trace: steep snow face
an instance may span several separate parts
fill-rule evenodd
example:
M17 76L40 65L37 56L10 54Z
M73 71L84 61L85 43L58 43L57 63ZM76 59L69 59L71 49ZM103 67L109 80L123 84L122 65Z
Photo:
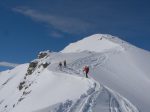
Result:
M0 112L7 112L11 110L12 107L13 109L13 104L15 107L15 105L18 101L18 100L21 95L22 94L18 92L18 86L19 84L22 80L27 70L28 64L25 64L18 66L14 69L12 70L8 70L0 73Z
M75 52L87 51L102 52L107 50L114 49L114 48L119 50L123 50L123 47L118 43L112 41L110 40L114 40L111 38L116 38L110 35L99 34L95 34L95 35L90 36L83 39L74 43L72 43L65 48L65 49L60 52L64 53Z
M10 112L20 112L21 109L21 112L31 112L35 111L51 106L56 105L54 104L64 103L68 100L70 100L70 102L77 99L89 89L93 85L92 82L89 82L88 83L87 79L83 79L83 81L81 77L70 76L66 74L62 73L50 72L50 71L45 69L36 80L36 84L33 84L30 89L33 91L22 101L20 105L19 105L12 111ZM90 85L89 83L90 83L92 84Z
M91 81L87 79L74 75L67 74L60 71L51 71L47 68L43 68L43 64L47 60L38 60L38 62L38 63L35 68L33 63L32 61L32 66L34 66L34 71L32 74L31 72L27 73L28 69L29 70L28 66L29 64L21 65L14 69L3 72L1 72L0 77L0 112L31 112L39 110L50 106L57 105L57 108L61 108L61 103L65 103L68 107L72 105L72 103L81 97L85 95L86 95L88 90L94 87L94 82ZM48 108L47 112L51 110L54 112L52 108ZM30 62L30 68L31 64Z

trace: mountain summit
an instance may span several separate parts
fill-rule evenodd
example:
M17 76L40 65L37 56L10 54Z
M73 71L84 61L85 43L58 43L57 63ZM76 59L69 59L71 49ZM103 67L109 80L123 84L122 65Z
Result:
M98 112L149 112L150 99L149 94L150 96L150 74L149 76L150 70L149 68L150 64L150 53L146 51L131 45L124 41L116 37L109 35L100 34L96 34L83 39L77 42L73 43L69 45L60 52L55 52L43 51L38 54L37 58L30 62L25 64L20 65L15 68L11 70L0 72L0 112L93 112L91 111ZM89 66L89 78L86 78L83 72L83 66ZM64 60L66 60L66 66L63 65Z
M74 43L72 43L65 48L61 52L65 53L74 52L90 51L98 52L102 52L108 50L114 49L115 48L119 50L123 50L122 43L119 43L119 41L122 41L118 38L107 34L96 34L91 36L90 36L83 39ZM118 43L114 41L112 41L117 39L118 41Z

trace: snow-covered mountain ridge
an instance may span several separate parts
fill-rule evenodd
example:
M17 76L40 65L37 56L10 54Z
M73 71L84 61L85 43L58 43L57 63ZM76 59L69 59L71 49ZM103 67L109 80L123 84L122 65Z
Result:
M102 52L116 48L114 49L118 50L116 49L120 50L124 50L124 46L122 45L126 42L116 37L106 34L96 34L91 36L90 36L74 43L69 44L66 48L63 48L65 49L60 52L64 53L75 52L79 52L87 50L87 51Z
M150 98L149 96L150 92L149 88L150 86L150 72L149 68L150 64L150 53L146 51L133 46L126 42L116 37L109 35L98 34L91 36L70 45L60 52L54 52L44 51L40 52L37 58L29 63L17 66L17 67L11 70L8 70L0 73L0 112L149 112ZM89 65L90 68L89 79L85 78L82 69L84 65ZM58 67L59 62L63 62L65 59L67 62L67 67Z

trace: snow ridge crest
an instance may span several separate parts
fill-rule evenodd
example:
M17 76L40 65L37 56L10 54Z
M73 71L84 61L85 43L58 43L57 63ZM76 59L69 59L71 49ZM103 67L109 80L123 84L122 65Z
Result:
M96 34L92 35L81 40L70 44L61 51L63 53L79 52L86 51L100 52L104 52L112 49L116 49L120 51L121 49L121 51L125 48L122 45L124 41L123 41L120 39L114 36L106 34Z

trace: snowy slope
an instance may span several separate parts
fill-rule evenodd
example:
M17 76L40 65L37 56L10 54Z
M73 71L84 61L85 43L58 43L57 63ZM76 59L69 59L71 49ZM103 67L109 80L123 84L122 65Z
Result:
M79 52L87 50L88 51L101 52L112 49L114 49L114 48L119 50L123 50L123 47L120 45L114 42L110 41L109 42L109 38L110 36L108 35L96 34L91 36L90 36L79 41L74 43L72 43L65 48L65 49L60 52L64 53L75 52ZM112 35L110 39L113 38Z
M99 34L101 35L96 35L98 39L99 38L102 37L107 39L107 40L119 45L123 47L124 48L119 51L118 52L118 48L112 48L112 49L108 51L104 50L103 52L95 50L93 45L93 48L89 51L94 51L98 53L93 54L91 54L95 56L91 56L82 59L85 63L86 64L91 65L91 73L90 73L96 80L105 85L118 92L122 95L126 97L128 99L134 104L142 111L145 112L149 112L150 98L149 96L150 92L150 88L149 90L150 84L150 74L149 76L150 70L149 68L150 64L150 54L149 52L136 47L124 41L123 41L116 37L109 35L103 35ZM76 48L74 49L70 47L70 44L69 46L65 48L62 52L66 52L66 48L71 48L73 52ZM99 62L97 61L100 60L99 64L96 65L95 63ZM94 62L94 66L92 63L93 60L97 60ZM87 38L94 38L91 36ZM77 41L77 44L79 47L79 43ZM100 45L98 47L101 49ZM88 48L83 50L88 50ZM81 48L83 46L81 45L80 45ZM95 34L94 37L95 39ZM74 45L75 46L76 42Z
M50 61L50 59L45 59L47 60L38 60L39 65L37 65L38 67L31 76L26 75L25 72L27 70L28 64L23 65L19 66L11 71L6 71L1 74L1 79L7 80L2 84L1 95L1 99L3 99L1 102L1 111L4 112L50 112L48 111L55 112L87 112L92 110L94 105L94 103L99 95L103 94L102 91L106 91L116 100L115 104L118 103L118 105L112 106L108 105L107 109L118 110L122 111L120 112L124 112L124 108L120 109L119 105L127 107L123 104L120 104L121 99L122 99L124 103L124 98L120 96L120 100L117 101L118 95L118 93L112 91L105 87L99 85L99 83L92 79L88 79L81 77L77 76L77 74L73 74L75 70L71 70L72 72L69 76L70 69L68 67L64 68L60 71L55 64L56 63L51 64L49 67L44 69L43 67L39 68L42 63L46 61ZM133 112L138 112L138 111L132 104L128 103L131 107L129 108L134 109ZM24 87L22 89L18 89L18 85L20 85L20 82L25 82L22 87ZM15 74L13 78L6 78L6 79L2 76L11 76L11 74ZM20 71L24 69L25 70L22 74ZM54 55L56 59L56 55L60 55L61 54L54 54ZM113 101L111 105L114 105ZM10 94L5 94L5 93L9 93ZM49 70L52 69L52 71ZM9 84L9 89L8 87Z
M150 98L149 99L150 89L149 91L150 83L150 77L149 75L150 71L148 67L150 66L150 53L148 52L133 46L126 42L116 37L109 35L97 34L86 38L82 40L71 44L64 49L60 52L54 52L44 51L39 53L38 58L34 60L28 64L20 65L15 68L11 70L5 71L0 73L0 112L93 112L139 112L139 110L142 112L149 112ZM88 65L90 66L90 78L86 79L82 71L83 66ZM58 68L58 63L63 60L67 60L67 67Z
M12 70L3 72L0 75L1 82L0 95L0 111L3 112L31 112L39 110L48 107L48 106L59 105L59 103L71 103L76 100L80 98L82 95L86 94L88 90L94 87L94 83L89 80L84 78L71 75L57 72L58 71L52 72L45 68L45 69L40 65L44 63L44 60L38 60L39 65L37 65L37 67L31 75L27 74L28 64L18 66L18 67ZM19 87L23 87L20 90ZM22 82L22 86L20 86L21 84Z
M59 103L67 103L65 102L70 100L69 104L72 100L76 100L90 88L93 86L88 84L90 83L86 80L87 79L83 80L79 77L69 76L65 74L61 73L56 73L50 72L47 70L45 70L38 78L36 81L37 83L32 86L32 93L23 101L21 105L17 105L19 106L12 111L13 112L20 112L23 108L24 112L30 112L42 109L49 106L52 106Z

